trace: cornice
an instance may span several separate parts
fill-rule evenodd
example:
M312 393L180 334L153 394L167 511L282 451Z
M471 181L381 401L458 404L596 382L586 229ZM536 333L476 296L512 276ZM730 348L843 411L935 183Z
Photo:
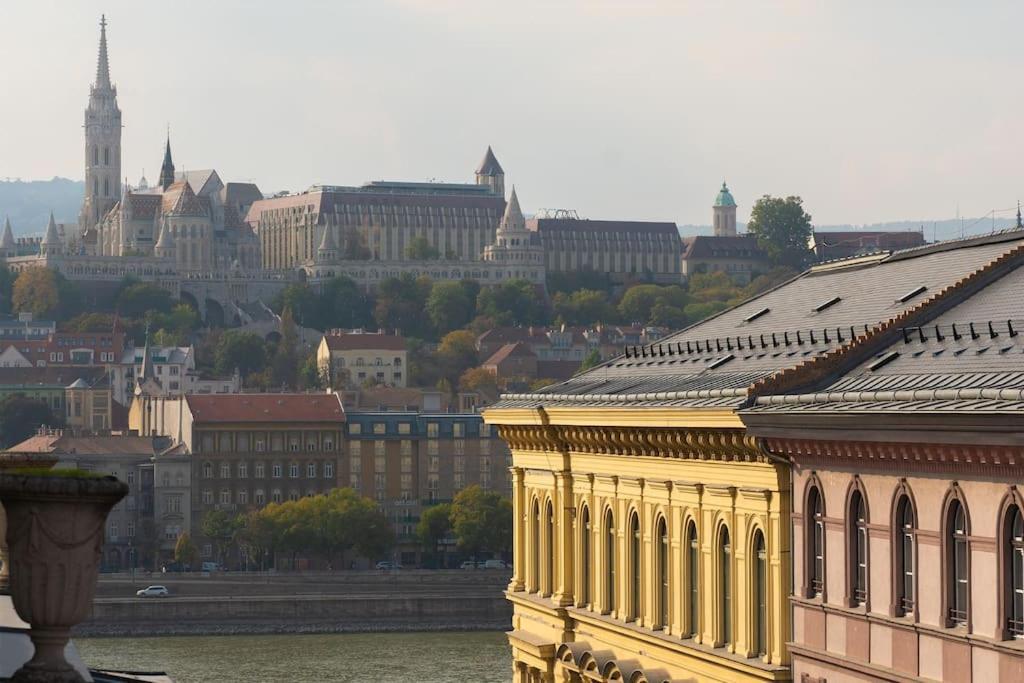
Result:
M756 439L740 429L714 429L648 428L604 426L547 426L499 424L499 434L513 450L560 453L566 448L573 453L721 461L769 462L758 446Z

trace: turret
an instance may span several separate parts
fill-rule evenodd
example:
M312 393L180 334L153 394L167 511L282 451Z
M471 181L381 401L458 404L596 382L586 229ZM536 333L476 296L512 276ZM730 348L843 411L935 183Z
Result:
M332 228L329 224L325 224L324 227L321 241L317 250L316 260L320 263L329 263L337 260L338 251Z
M173 164L168 132L168 136L166 141L165 152L158 181L161 188L166 191L175 180L175 168Z
M154 255L160 258L174 259L175 255L175 245L173 237L170 227L166 221L161 221L158 239L154 247Z
M734 236L737 234L736 223L736 203L725 182L723 181L722 186L715 200L713 207L713 231L715 236Z
M484 157L475 173L477 185L485 185L489 187L494 194L504 196L504 172L501 166L497 160L490 146L488 146Z
M9 218L5 218L5 223L2 238L0 238L0 253L4 258L8 258L16 256L16 244Z
M53 212L51 210L48 222L45 235L40 244L40 256L52 256L60 254L62 250L62 245L54 218Z

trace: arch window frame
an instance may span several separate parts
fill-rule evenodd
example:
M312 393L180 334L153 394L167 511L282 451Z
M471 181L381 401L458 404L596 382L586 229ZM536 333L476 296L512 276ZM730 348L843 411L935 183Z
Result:
M547 596L553 595L554 591L555 577L555 556L554 547L555 537L554 526L555 524L553 502L549 499L546 503L544 517L544 530L545 536L543 546L545 555L543 559L544 576L543 587L543 594Z
M577 605L583 607L589 607L591 600L591 585L590 587L592 569L591 546L591 519L588 505L584 504L581 508L580 515L580 587Z
M734 640L734 621L732 616L733 604L733 592L732 587L733 569L732 565L733 555L731 536L728 525L723 524L718 528L717 537L718 569L719 589L718 593L719 625L718 641L722 647L730 647Z
M821 484L814 475L808 484L803 512L804 540L804 594L806 598L826 600L826 559L825 508Z
M686 584L687 588L686 595L687 603L685 612L687 616L687 622L684 626L684 631L691 637L696 637L699 631L700 615L700 543L696 520L691 518L686 525L685 541L687 555L686 570Z
M656 557L654 562L656 574L654 583L657 588L657 603L655 612L657 616L656 629L667 630L671 621L671 587L670 583L671 561L671 544L667 520L664 515L660 515L656 521L655 528Z
M943 606L942 613L946 627L970 630L971 614L971 564L970 523L967 506L959 487L955 485L948 495L943 509L942 526L942 587Z
M605 510L604 521L604 541L605 561L604 612L608 614L614 614L616 607L616 588L615 584L616 574L616 547L614 517L614 513L610 507Z
M751 604L751 642L753 655L759 657L767 657L768 649L768 632L767 628L768 620L767 598L768 580L767 572L768 562L765 535L762 529L759 527L754 530L752 537L750 558L752 575L751 580L752 595Z
M1007 640L1024 639L1024 506L1014 490L1002 507L1001 513L1000 546L1000 620L1003 630L1003 638Z
M541 551L542 553L540 532L541 526L541 511L539 499L534 498L531 508L531 531L533 551L529 581L528 592L533 593L540 593L541 589L540 583L541 559Z
M635 621L640 624L642 612L642 531L639 512L633 509L629 516L629 524L627 533L629 573L628 574L630 591L629 596L627 621Z
M902 485L894 498L892 525L892 577L893 597L890 610L893 616L908 616L917 618L917 531L918 527L916 505L909 489Z
M848 498L846 524L847 522L847 594L848 606L854 607L867 606L870 592L869 548L869 523L868 508L865 493L856 479Z

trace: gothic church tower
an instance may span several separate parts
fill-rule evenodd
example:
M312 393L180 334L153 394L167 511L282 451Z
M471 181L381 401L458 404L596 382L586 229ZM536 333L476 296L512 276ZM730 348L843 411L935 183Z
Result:
M93 228L116 203L121 194L121 112L118 107L116 87L111 84L107 49L105 15L100 22L101 30L96 79L90 90L89 102L85 112L85 196L79 220L81 231Z

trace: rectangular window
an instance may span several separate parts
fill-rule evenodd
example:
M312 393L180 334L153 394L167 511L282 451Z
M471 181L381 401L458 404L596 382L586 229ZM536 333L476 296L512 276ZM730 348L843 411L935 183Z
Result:
M295 463L289 464L289 478L299 478L299 465Z
M229 463L221 463L220 468L220 478L225 479L230 478L231 474L231 468Z
M350 453L353 457L357 457L361 455L361 441L353 441L349 447Z
M412 474L401 474L401 487L403 491L412 491Z
M283 473L283 466L279 463L274 463L272 467L272 478L281 478Z
M401 472L406 473L412 473L412 456L403 455L401 459Z
M349 486L356 491L361 491L361 474L352 472L349 476Z
M246 462L239 462L236 468L237 477L243 479L248 477L248 466Z
M465 441L462 439L457 439L453 441L454 452L459 455L463 454L465 451Z
M334 479L334 463L330 462L326 462L323 467L324 479Z
M427 424L427 434L428 438L434 439L438 438L439 432L439 424L435 422L432 422Z
M437 440L431 440L427 442L427 451L428 455L437 455L439 452L439 448Z
M384 455L379 455L374 457L374 468L375 472L382 473L386 471L386 459Z
M453 436L456 438L463 438L465 434L465 424L458 422L453 424Z
M361 434L361 423L351 423L347 426L349 426L349 433L353 435L357 435Z
M402 422L398 424L398 433L404 435L411 434L411 424L407 422Z
M373 423L373 434L382 435L386 433L386 423Z
M227 489L223 489L220 493L220 504L231 504L231 491Z
M238 503L243 505L248 503L248 489L240 489L237 492L236 497Z
M202 500L203 504L209 505L213 503L214 496L212 490L207 489L202 492Z
M412 441L407 439L403 439L400 443L400 451L401 455L406 456L410 456L412 453Z
M316 473L317 468L315 463L307 463L307 478L316 478L317 474Z
M354 457L350 459L350 472L354 472L358 473L361 472L362 466L362 462L361 458L356 458Z
M440 460L439 456L430 456L428 462L428 471L432 473L439 472L439 468Z
M478 442L479 446L479 451L481 455L486 455L490 454L491 450L491 440L482 439Z
M263 462L257 462L255 465L255 478L261 479L265 477L265 466Z
M128 520L126 528L126 533L129 538L134 538L135 534L135 522L132 520Z

